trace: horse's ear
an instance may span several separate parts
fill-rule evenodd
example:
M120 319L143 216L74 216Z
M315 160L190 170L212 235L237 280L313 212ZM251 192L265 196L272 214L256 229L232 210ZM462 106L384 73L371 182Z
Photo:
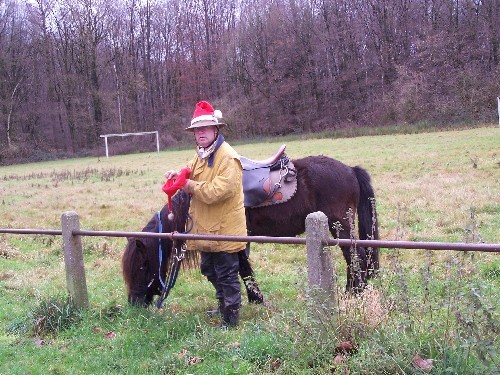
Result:
M146 247L144 243L141 239L136 238L135 241L135 245L138 251L144 252L146 249Z
M146 248L146 247L142 239L134 237L127 237L128 243L128 248L133 249L135 246L135 248L137 251L142 253L145 252Z

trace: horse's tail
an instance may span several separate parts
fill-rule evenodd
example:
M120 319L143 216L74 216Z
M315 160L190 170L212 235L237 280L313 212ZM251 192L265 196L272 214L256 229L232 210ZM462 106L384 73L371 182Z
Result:
M371 184L371 178L367 171L357 165L353 169L359 183L360 189L360 197L357 210L358 212L358 218L359 238L362 240L368 239L377 240L379 239L377 215L375 204L375 196L373 188ZM379 268L379 248L368 247L366 250L367 260L367 269L368 271L367 278L370 278L376 274Z

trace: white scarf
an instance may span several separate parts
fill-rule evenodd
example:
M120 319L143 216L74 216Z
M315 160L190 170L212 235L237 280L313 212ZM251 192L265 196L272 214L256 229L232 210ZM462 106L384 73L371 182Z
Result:
M211 145L206 148L199 146L198 147L196 151L199 157L204 161L213 153L215 149L219 139L219 134L217 137Z

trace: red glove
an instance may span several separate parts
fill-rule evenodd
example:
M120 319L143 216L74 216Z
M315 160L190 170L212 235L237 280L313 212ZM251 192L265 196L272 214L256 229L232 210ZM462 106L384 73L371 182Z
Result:
M162 189L167 195L168 199L168 208L170 213L172 213L172 204L171 200L172 196L176 194L179 189L183 188L185 184L190 175L191 171L187 166L180 171L179 175L175 178L168 179L165 183Z

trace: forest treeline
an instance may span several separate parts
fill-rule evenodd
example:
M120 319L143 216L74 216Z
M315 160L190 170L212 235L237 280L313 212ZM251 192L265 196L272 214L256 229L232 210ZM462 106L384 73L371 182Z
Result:
M0 0L0 162L13 158L40 157L45 153L75 153L102 147L101 134L160 130L162 148L183 141L187 135L181 130L189 123L196 100L206 99L223 112L232 139L389 124L429 122L443 124L496 120L496 97L500 95L500 1L494 0Z

